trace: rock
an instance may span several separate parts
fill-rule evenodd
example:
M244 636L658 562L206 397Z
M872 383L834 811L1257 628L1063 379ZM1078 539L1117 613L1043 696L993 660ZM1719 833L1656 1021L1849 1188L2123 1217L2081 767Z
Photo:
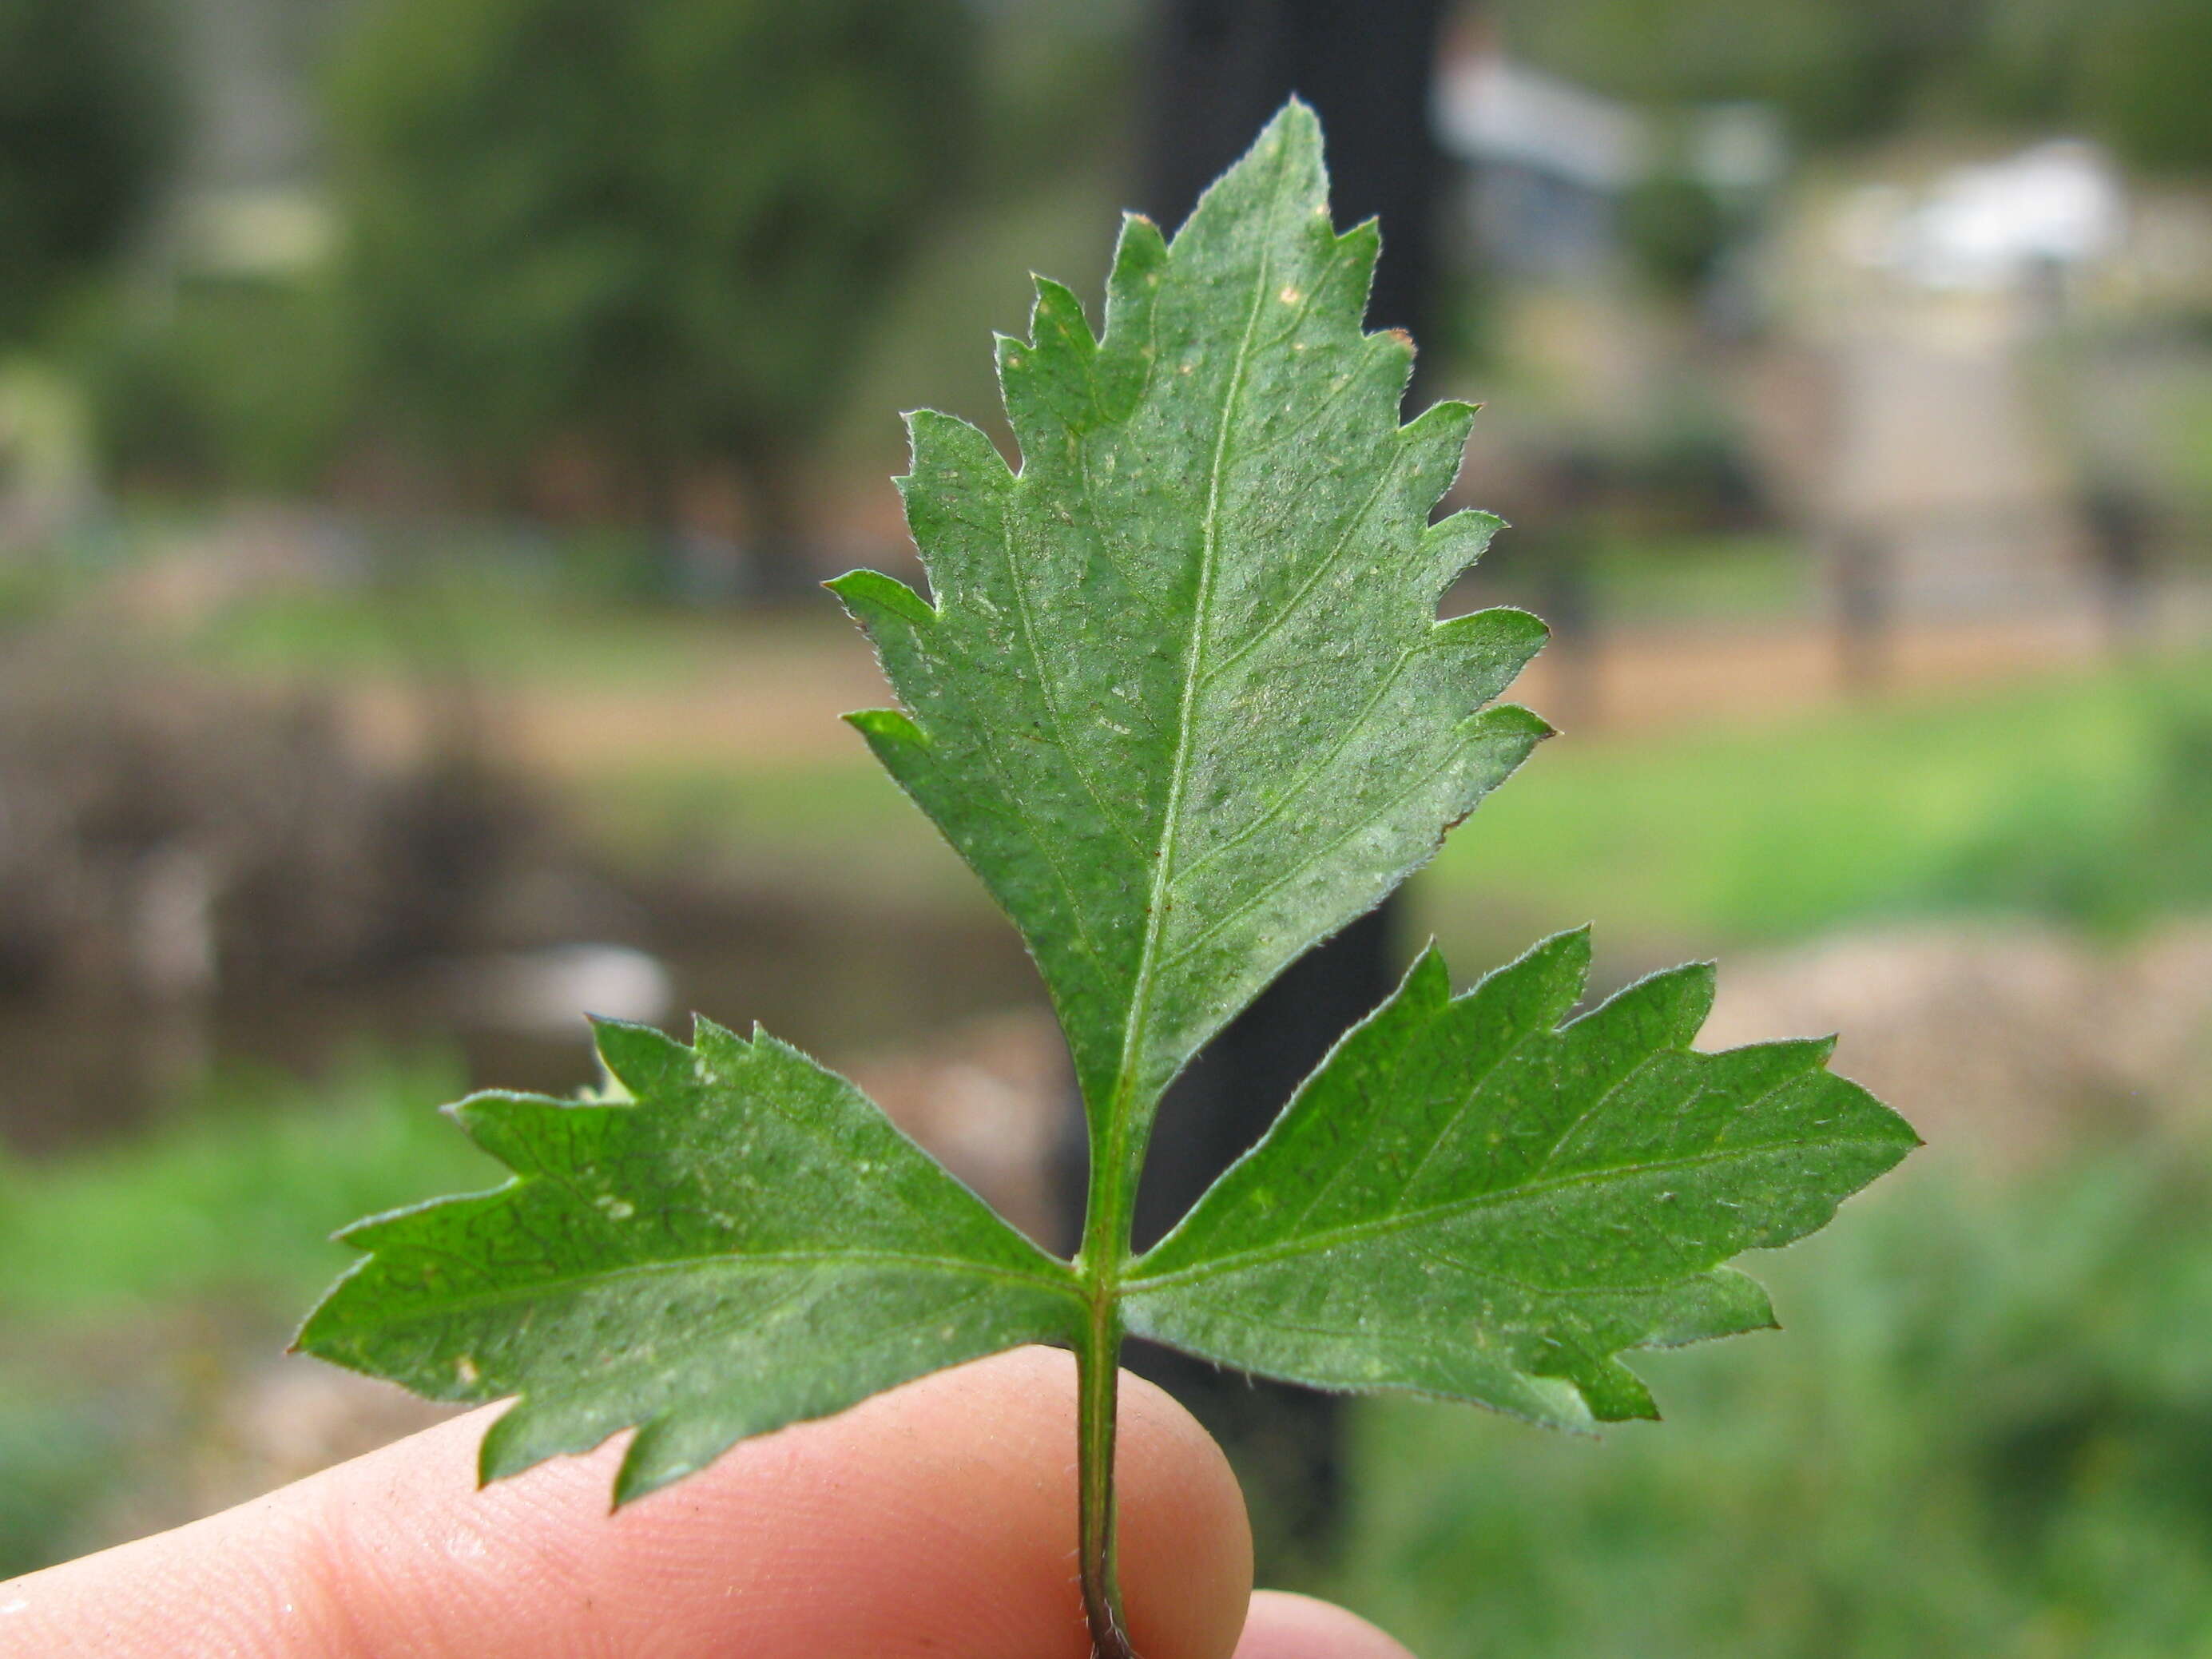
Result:
M2106 947L2039 925L1929 925L1862 933L1768 955L1731 958L1723 967L1717 1005L1699 1045L1713 1048L1789 1036L1840 1031L1835 1066L1891 1102L1935 1145L1951 1141L2002 1154L2034 1155L2085 1129L2124 1127L2205 1101L2212 1037L2212 921L2179 922L2129 947Z

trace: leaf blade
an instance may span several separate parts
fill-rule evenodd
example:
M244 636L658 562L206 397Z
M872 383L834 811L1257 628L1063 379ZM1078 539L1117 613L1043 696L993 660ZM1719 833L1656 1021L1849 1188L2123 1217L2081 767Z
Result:
M1093 1118L1141 1119L1197 1048L1306 948L1382 900L1549 730L1525 711L1484 710L1542 641L1542 625L1516 611L1435 622L1442 589L1479 554L1496 520L1467 514L1431 528L1427 513L1455 475L1472 410L1449 403L1399 426L1411 343L1360 327L1378 241L1371 224L1337 235L1329 222L1317 124L1294 103L1206 197L1171 246L1145 220L1126 221L1098 337L1067 289L1041 281L1029 341L1000 341L1000 381L1024 462L1012 472L975 427L926 410L909 418L915 463L902 486L934 599L908 605L863 572L830 584L870 632L905 714L861 720L877 756L936 822L1023 931L1054 998ZM1141 1152L1141 1121L1121 1152Z
M633 1099L608 1104L496 1094L475 1096L453 1110L470 1135L517 1172L506 1187L370 1218L343 1235L369 1253L309 1316L296 1346L338 1364L394 1380L432 1398L476 1402L521 1395L483 1443L483 1478L498 1478L638 1426L617 1482L623 1503L702 1467L737 1439L838 1410L915 1376L1030 1340L1070 1340L1079 1310L1069 1269L1023 1239L903 1136L849 1084L762 1032L748 1042L703 1022L690 1047L642 1027L599 1022L601 1054Z
M1688 1048L1711 1004L1711 973L1702 966L1654 975L1565 1024L1588 974L1586 934L1548 939L1456 1000L1433 949L1417 963L1397 993L1316 1069L1274 1127L1131 1272L1124 1305L1132 1331L1225 1364L1327 1388L1406 1388L1468 1399L1565 1427L1654 1413L1648 1392L1617 1358L1621 1351L1737 1334L1772 1322L1762 1290L1723 1264L1733 1255L1802 1237L1917 1143L1908 1127L1861 1088L1824 1070L1828 1042L1772 1043L1707 1055Z

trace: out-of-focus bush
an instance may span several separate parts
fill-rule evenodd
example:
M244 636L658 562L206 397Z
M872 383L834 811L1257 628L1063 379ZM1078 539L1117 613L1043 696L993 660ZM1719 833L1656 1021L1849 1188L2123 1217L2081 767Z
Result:
M34 1570L60 1558L90 1512L104 1499L121 1471L122 1450L112 1419L90 1401L18 1377L0 1377L0 1576Z
M1536 0L1504 0L1500 7L1508 40L1516 52L1547 67L1620 96L1655 103L1749 100L1771 104L1786 112L1797 140L1814 144L1854 141L1884 131L1904 119L1932 79L1955 75L1972 57L1993 0L1595 0L1569 7Z
M298 493L326 483L352 431L359 394L358 355L344 298L325 276L302 279L198 279L184 282L158 304L134 293L119 294L79 325L76 346L91 405L94 443L109 475L134 488L179 492Z
M0 0L0 339L18 338L39 329L58 296L112 258L137 223L159 179L173 134L175 104L163 9L144 0Z
M1727 246L1732 227L1720 198L1708 185L1677 171L1661 171L1648 175L1626 189L1620 204L1620 226L1624 242L1640 269L1663 293L1676 295L1694 295L1711 278Z
M395 0L374 9L341 59L336 100L337 171L373 380L448 467L481 491L513 493L551 463L602 475L600 492L633 516L675 526L705 478L727 475L738 484L760 578L772 582L796 535L798 472L908 254L962 169L975 96L974 21L959 0Z
M2154 172L2186 172L2212 167L2212 102L2203 95L2208 72L2212 72L2212 11L2191 0L1981 0L1963 9L1979 15L1973 58L1966 67L1978 106L1984 113L2019 125L2073 125L2109 143L2129 162Z
M2151 1140L2070 1160L2019 1185L1975 1179L1965 1146L1850 1214L1823 1239L1750 1265L1773 1285L1784 1333L1731 1349L1644 1358L1669 1421L1578 1441L1439 1406L1382 1406L1367 1419L1356 1562L1340 1589L1434 1659L1687 1659L1720 1653L1750 1659L1970 1654L2013 1659L2074 1654L2136 1659L2201 1651L2212 1603L2212 1217L2206 1148Z
M1689 531L1731 531L1761 527L1773 521L1771 512L1741 419L1696 385L1686 384L1625 444L1616 463L1626 524L1646 537Z
M445 1192L493 1185L500 1172L434 1108L465 1086L453 1062L358 1057L312 1085L234 1071L222 1075L171 1121L129 1143L33 1165L0 1157L0 1577L204 1511L183 1477L208 1457L240 1378L264 1369L304 1301L353 1260L329 1235L354 1217ZM248 1495L251 1488L211 1494L220 1503Z
M1499 0L1508 43L1531 61L1617 95L1651 103L1754 99L1784 110L1799 142L1814 146L1863 142L1931 118L2027 125L2075 125L2146 167L2179 170L2212 166L2212 101L2203 94L2212 53L2212 10L2194 0L1594 0L1568 7L1538 0Z
M2212 76L2212 9L2193 0L2112 0L2091 9L2076 40L2081 56L2073 100L2079 113L2132 161L2149 168L2168 172L2212 169L2212 98L2206 90Z

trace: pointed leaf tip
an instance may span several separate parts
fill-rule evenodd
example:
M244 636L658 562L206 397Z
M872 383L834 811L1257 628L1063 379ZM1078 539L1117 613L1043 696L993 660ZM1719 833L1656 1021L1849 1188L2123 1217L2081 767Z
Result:
M1320 118L1312 106L1300 95L1292 93L1271 118L1254 147L1257 149L1276 136L1320 151L1323 143Z
M836 596L850 614L863 623L893 617L915 627L927 627L936 620L935 610L908 586L884 574L858 568L826 581L823 586Z
M641 1096L688 1076L692 1056L688 1049L650 1025L592 1015L589 1019L599 1054L611 1073L635 1096Z
M900 750L925 750L930 746L927 733L908 716L900 710L878 708L848 712L840 717L866 738L879 758Z

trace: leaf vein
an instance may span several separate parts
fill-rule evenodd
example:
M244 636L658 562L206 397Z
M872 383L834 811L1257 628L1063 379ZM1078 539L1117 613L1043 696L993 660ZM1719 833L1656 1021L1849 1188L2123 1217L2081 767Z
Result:
M1160 1275L1138 1277L1124 1282L1127 1293L1146 1292L1392 1233L1430 1221L1492 1207L1507 1207L1559 1191L1656 1174L1670 1174L1737 1160L1751 1162L1765 1158L1797 1156L1814 1150L1835 1150L1879 1144L1871 1136L1810 1139L1765 1147L1721 1149L1646 1163L1620 1164L1517 1184L1413 1210L1396 1211L1376 1218L1219 1256Z

